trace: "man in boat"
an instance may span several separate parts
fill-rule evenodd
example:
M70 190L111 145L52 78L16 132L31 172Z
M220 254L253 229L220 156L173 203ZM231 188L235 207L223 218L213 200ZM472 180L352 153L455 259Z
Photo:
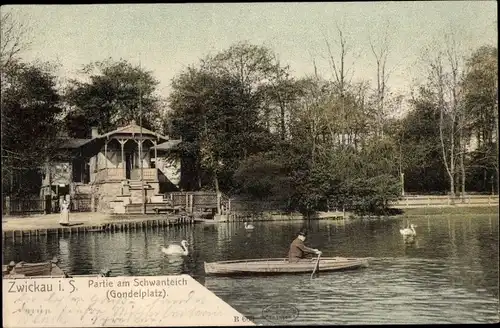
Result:
M297 237L291 244L288 256L289 258L289 262L297 262L302 259L305 259L306 254L315 254L319 255L323 253L317 249L310 248L305 246L304 242L307 235L307 231L300 231Z

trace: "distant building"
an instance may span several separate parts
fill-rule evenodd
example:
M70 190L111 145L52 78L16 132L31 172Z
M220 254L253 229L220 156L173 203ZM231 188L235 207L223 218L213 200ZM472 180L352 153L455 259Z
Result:
M138 203L147 202L155 195L178 190L178 185L180 178L180 158L170 158L166 155L181 140L171 140L167 137L139 126L133 121L128 125L100 135L96 128L92 128L91 138L85 139L63 138L59 147L61 152L57 161L48 162L43 170L42 185L40 192L41 197L51 194L57 196L69 194L73 197L78 197L84 195L92 198L92 206L95 211L113 212L116 203Z

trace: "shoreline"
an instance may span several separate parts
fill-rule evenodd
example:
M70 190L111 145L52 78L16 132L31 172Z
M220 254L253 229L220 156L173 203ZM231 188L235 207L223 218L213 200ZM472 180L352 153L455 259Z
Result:
M472 206L436 207L437 206L414 208L410 208L400 209L404 212L392 215L366 216L351 215L346 212L345 218L338 217L338 212L331 212L336 215L329 216L327 211L309 219L305 218L301 215L297 214L268 214L258 217L240 217L235 220L222 221L214 220L206 220L198 218L190 219L183 219L179 215L153 214L117 214L94 212L78 212L70 213L70 218L71 226L61 226L59 223L59 214L45 214L18 216L2 216L2 228L3 234L14 232L29 232L35 230L72 230L95 228L106 226L110 227L114 225L133 225L132 229L139 225L144 225L148 226L155 225L179 225L200 223L209 224L215 224L248 221L250 222L296 221L319 220L340 221L347 220L368 219L399 218L413 216L441 216L446 215L450 216L463 215L498 215L499 211L498 205L486 206L470 205Z
M438 207L434 206L430 207L400 208L404 212L396 216L432 216L447 215L451 216L460 215L499 215L499 208L498 204L488 206L482 205L458 206Z
M4 236L8 233L17 232L23 233L33 231L45 231L49 230L62 231L75 231L93 229L105 226L111 227L115 226L132 225L136 226L146 224L147 226L154 225L166 225L193 224L194 220L183 220L177 215L151 215L133 214L125 215L94 212L76 212L70 214L70 226L63 226L59 224L59 214L45 214L21 216L2 216L2 232Z

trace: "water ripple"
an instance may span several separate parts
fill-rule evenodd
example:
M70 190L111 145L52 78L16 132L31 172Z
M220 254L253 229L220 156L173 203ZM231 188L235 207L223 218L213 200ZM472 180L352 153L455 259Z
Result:
M411 220L420 227L415 244L405 246L399 234L400 220L384 220L371 222L355 221L340 225L325 221L313 222L255 222L255 232L248 234L240 223L166 229L140 230L131 232L76 235L57 237L52 236L20 242L5 241L3 252L4 263L21 260L35 262L58 256L62 267L73 274L91 274L108 267L114 275L162 275L188 273L244 315L255 317L256 324L275 325L262 317L263 309L271 304L284 303L296 307L300 314L291 324L392 324L485 323L498 322L498 262L491 259L498 259L498 220L487 217L478 217L473 220L423 217ZM310 232L307 243L322 250L325 256L370 257L369 268L354 271L323 273L311 280L309 274L262 277L216 278L204 276L203 262L249 258L286 256L289 244L297 230L305 226ZM186 238L190 244L190 256L171 258L159 252L159 246L179 241Z

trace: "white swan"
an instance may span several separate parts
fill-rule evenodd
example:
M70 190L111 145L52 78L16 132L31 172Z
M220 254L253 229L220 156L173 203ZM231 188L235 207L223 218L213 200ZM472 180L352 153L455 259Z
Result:
M244 226L246 230L253 230L254 228L254 226L250 224L249 224L246 222L244 222Z
M417 227L416 225L412 224L411 223L410 228L400 229L400 233L405 237L412 236L416 236L416 232L414 228Z
M166 254L171 255L188 255L189 252L188 251L187 245L189 245L187 241L186 240L182 240L181 242L181 246L173 244L169 245L168 248L162 247L161 246L161 251Z

